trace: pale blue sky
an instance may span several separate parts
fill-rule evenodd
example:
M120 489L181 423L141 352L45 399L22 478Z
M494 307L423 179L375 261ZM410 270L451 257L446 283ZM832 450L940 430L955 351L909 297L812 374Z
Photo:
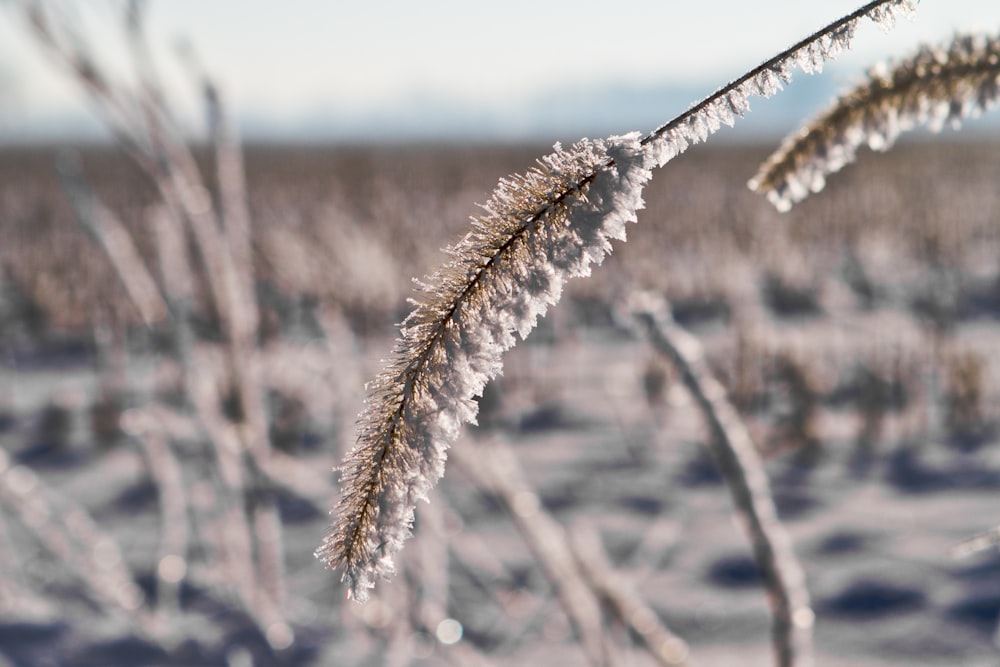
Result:
M337 136L337 122L359 134L376 133L380 123L392 133L447 131L449 122L469 133L479 118L485 135L513 136L538 134L541 120L556 124L562 107L552 100L565 92L580 102L570 110L579 122L590 112L610 123L598 107L605 98L613 108L615 91L624 95L675 86L704 94L826 23L858 7L860 0L699 0L507 0L487 3L470 0L289 0L284 2L257 0L153 0L150 21L153 40L167 61L174 60L169 49L179 36L190 40L229 96L249 132L267 132L268 126L293 136L315 130ZM0 133L24 135L83 114L79 96L26 39L10 8L0 10L0 80L6 90L0 101ZM840 87L857 77L864 67L891 54L906 54L921 40L942 40L958 29L1000 30L1000 3L996 0L922 0L914 22L904 22L888 35L871 25L859 33L855 50L841 58L829 74ZM92 0L94 20L87 23L99 43L114 44L110 10L103 0ZM653 124L667 119L674 110L668 109ZM184 80L173 73L179 89Z

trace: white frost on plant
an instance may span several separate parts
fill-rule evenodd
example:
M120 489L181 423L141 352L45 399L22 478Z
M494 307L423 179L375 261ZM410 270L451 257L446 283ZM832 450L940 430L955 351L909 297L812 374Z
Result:
M657 164L661 166L695 144L703 142L723 125L732 125L736 117L745 115L750 109L749 100L750 96L769 97L779 92L791 81L793 68L797 67L807 73L821 72L824 63L835 58L850 47L861 19L867 17L888 30L899 16L909 16L916 8L915 0L895 0L889 2L873 3L824 29L721 89L674 120L660 127L643 140L656 157Z
M876 7L868 14L870 18L886 32L894 28L897 18L902 17L909 18L917 9L918 0L901 0L901 1L886 5Z
M357 445L342 468L343 493L333 530L317 553L332 567L344 566L343 577L355 599L364 600L376 580L393 572L393 557L410 533L415 505L442 477L447 448L458 436L461 424L474 421L477 405L473 399L502 368L502 354L516 343L515 334L525 338L549 307L557 302L567 279L585 275L612 250L612 240L625 240L627 222L634 222L643 203L641 193L653 166L636 133L601 141L583 140L567 151L558 148L527 175L503 179L470 232L447 252L452 259L422 286L423 295L402 326L393 362L371 383L369 403L361 418Z
M764 193L779 211L787 211L794 204L823 189L828 176L854 161L859 148L866 145L874 151L885 151L892 147L900 134L923 125L937 133L947 125L957 128L965 118L974 117L996 106L1000 100L1000 38L977 35L958 35L948 44L937 47L923 46L910 58L892 65L878 65L870 70L868 80L837 99L830 108L783 142L781 146L761 167L749 184L750 188Z

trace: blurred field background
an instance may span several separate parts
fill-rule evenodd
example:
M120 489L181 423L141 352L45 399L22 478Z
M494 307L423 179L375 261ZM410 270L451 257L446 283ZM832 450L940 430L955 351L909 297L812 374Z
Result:
M50 4L59 23L28 17L12 34L42 45L91 92L99 120L65 142L38 141L67 118L79 129L81 109L49 107L37 64L11 68L5 40L0 165L0 667L156 665L218 667L344 665L771 665L771 614L762 578L706 443L710 435L676 371L646 344L625 304L638 290L664 295L678 323L697 337L765 459L776 506L802 563L813 605L817 665L996 665L1000 651L1000 556L995 543L971 550L968 540L1000 524L1000 225L1000 141L987 123L966 134L914 138L885 155L866 155L819 194L782 216L744 185L776 143L752 132L692 149L653 176L638 223L592 278L576 281L528 339L507 355L504 373L483 393L479 418L451 451L447 475L418 515L394 580L381 583L365 606L348 600L338 578L315 559L339 487L335 467L352 445L366 385L388 357L417 279L435 270L503 175L524 171L551 148L550 126L511 142L516 116L469 140L468 122L497 119L445 86L411 107L405 97L428 82L408 82L385 117L361 105L362 88L337 88L345 116L299 101L265 74L290 53L279 48L252 68L234 30L213 46L240 64L237 88L271 111L289 106L297 135L272 123L270 141L241 145L230 122L253 127L186 51L185 97L160 84L139 3L105 4L97 14L74 14L70 4ZM523 111L572 134L581 111L614 97L600 123L647 123L621 111L662 115L678 90L602 72L600 87L537 90ZM362 11L359 34L379 72L399 61L375 39L423 37L403 20L371 36ZM802 78L784 95L794 113L827 97L830 81ZM435 29L480 39L454 46L481 69L485 36L438 20ZM104 35L123 26L124 59L103 70ZM360 68L348 82L393 87ZM415 60L410 74L444 74ZM344 140L359 127L378 142ZM949 11L983 14L976 0ZM506 97L498 68L491 93ZM790 19L773 30L800 34ZM207 128L188 127L207 111Z
M81 225L56 177L56 165L76 161L93 191L124 224L154 278L162 275L154 228L156 191L115 149L96 146L6 149L0 160L0 665L500 665L583 664L584 655L523 525L545 526L583 562L599 561L593 590L631 591L632 608L602 597L606 632L623 665L665 664L670 654L703 665L768 664L769 611L756 567L704 443L707 433L681 383L634 331L618 304L636 288L666 295L678 322L698 336L768 462L776 503L803 563L816 614L817 665L996 665L1000 588L1000 555L994 550L954 559L956 544L998 523L1000 470L997 346L1000 342L1000 144L939 139L911 141L885 156L865 155L820 195L781 216L743 186L771 146L700 147L665 167L649 186L638 226L590 280L578 281L526 342L508 354L505 371L481 399L480 425L468 428L430 505L420 504L415 531L392 581L381 584L367 606L346 601L337 577L313 559L337 488L332 469L349 446L365 383L388 353L414 277L430 273L501 176L530 167L545 145L249 146L246 151L254 288L260 308L257 351L270 444L295 462L285 476L250 477L245 497L248 525L280 542L279 558L254 585L272 590L278 607L266 613L240 596L213 511L212 447L187 407L175 345L165 320L146 328L100 244ZM219 324L205 293L195 293L192 324L200 364L222 364ZM220 413L239 425L240 401L221 391ZM667 628L680 637L658 654L647 642L663 641ZM261 522L260 506L274 507L275 523ZM197 153L212 184L208 150ZM506 473L492 479L481 463Z

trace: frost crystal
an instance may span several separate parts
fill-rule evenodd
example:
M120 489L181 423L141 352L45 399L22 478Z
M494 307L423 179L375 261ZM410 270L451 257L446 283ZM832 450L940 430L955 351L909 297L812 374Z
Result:
M849 48L861 18L867 17L886 27L899 15L908 15L916 8L915 0L883 0L871 3L816 33L724 87L677 118L658 128L643 140L661 166L693 145L704 141L724 124L731 125L734 117L744 115L750 108L748 100L751 96L771 97L791 81L793 68L797 67L808 73L819 72L824 64Z
M472 231L447 251L452 259L422 286L423 297L403 324L393 362L371 383L369 403L361 418L357 445L342 468L343 493L333 530L316 554L333 567L344 566L344 578L356 598L363 601L376 578L393 572L392 558L409 535L416 501L424 498L443 473L447 446L456 439L461 425L475 419L476 405L472 399L501 368L501 354L530 332L537 320L559 298L566 279L585 275L611 251L611 240L625 240L626 225L642 206L641 190L650 177L651 161L634 134L601 141L583 140L568 151L557 150L526 175L501 180L483 215L474 221Z
M863 145L878 151L888 150L901 133L924 124L935 133L947 125L957 127L964 118L977 115L996 106L1000 98L1000 37L958 35L946 46L920 48L914 56L893 66L877 66L870 71L868 81L843 95L824 113L784 141L782 145L764 164L749 184L752 189L763 192L778 209L784 211L813 192L823 190L827 176L855 160L857 149Z
M903 0L901 1L875 7L868 16L886 32L890 31L895 25L896 20L898 16L909 17L916 11L917 0Z

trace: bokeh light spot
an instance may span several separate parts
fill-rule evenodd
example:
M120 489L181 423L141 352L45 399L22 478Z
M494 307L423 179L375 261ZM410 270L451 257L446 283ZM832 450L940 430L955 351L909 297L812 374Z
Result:
M10 489L16 494L20 496L24 496L31 492L35 487L37 483L37 479L34 473L29 469L22 465L16 465L7 471L7 483Z
M797 609L793 615L793 622L796 627L804 629L811 628L814 624L815 618L815 614L809 607Z
M275 622L268 626L266 632L266 638L270 646L276 650L284 650L290 647L294 641L294 633L291 627L285 622Z
M111 538L106 536L99 539L93 547L93 558L98 567L108 570L118 566L122 560L121 552L116 542Z
M461 640L463 633L463 627L457 620L449 618L440 622L437 626L435 634L439 642L446 645L451 645L455 644Z
M185 559L180 556L172 554L168 554L161 559L158 566L158 574L161 579L170 583L177 583L184 579L187 567Z

